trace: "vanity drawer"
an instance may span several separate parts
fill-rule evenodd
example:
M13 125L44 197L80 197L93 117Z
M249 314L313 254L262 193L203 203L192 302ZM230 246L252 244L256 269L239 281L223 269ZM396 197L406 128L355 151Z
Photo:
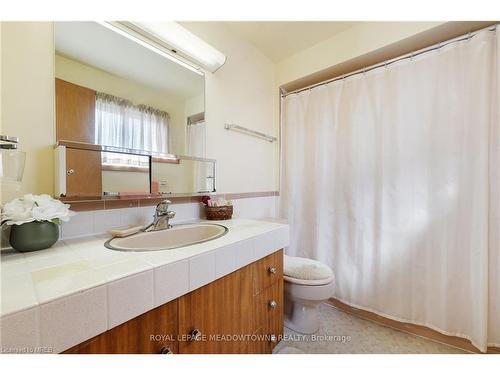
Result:
M254 308L253 312L254 322L256 328L263 326L267 328L267 330L274 329L273 327L279 326L283 319L284 304L283 291L283 280L278 280L278 281L254 297Z
M280 311L277 310L267 314L263 314L264 318L261 322L261 326L256 329L254 333L255 340L250 343L248 353L271 354L276 345L282 340L283 334L283 310L281 307ZM269 288L278 288L278 285ZM283 283L276 283L279 284Z
M280 250L258 261L253 264L253 273L254 295L259 293L273 284L277 281L283 279L283 252L284 251Z

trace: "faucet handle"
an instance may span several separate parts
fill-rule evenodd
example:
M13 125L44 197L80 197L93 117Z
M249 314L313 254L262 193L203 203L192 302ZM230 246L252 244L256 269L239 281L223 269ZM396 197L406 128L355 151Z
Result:
M172 203L170 200L166 199L157 204L156 213L158 215L163 215L167 214L169 205Z

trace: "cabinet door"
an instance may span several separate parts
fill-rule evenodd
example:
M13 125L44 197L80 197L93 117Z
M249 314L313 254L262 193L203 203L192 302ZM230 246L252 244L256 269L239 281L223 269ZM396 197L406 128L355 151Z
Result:
M100 196L102 193L102 181L101 158L101 153L97 151L86 150L66 148L66 196Z
M66 354L163 354L178 353L177 335L178 331L177 317L178 301L174 300L137 317L78 345L65 351Z
M179 352L182 354L209 354L218 352L217 343L212 337L217 334L218 324L217 314L218 310L217 281L212 283L193 291L179 298Z
M254 300L252 290L252 271L251 267L245 267L216 281L218 285L217 289L218 307L217 315L218 319L218 327L217 332L222 336L218 343L218 353L223 354L238 354L252 352L249 348L251 337L254 330L252 305Z
M174 300L137 317L109 331L107 339L109 353L132 354L170 354L178 353L177 336L178 331L177 318L177 300Z
M194 291L179 299L179 330L180 338L179 349L180 353L218 353L222 354L241 353L247 353L251 351L251 335L254 331L253 316L253 298L252 271L251 267L247 266ZM200 341L193 340L191 333L195 331L201 333Z
M63 140L88 143L95 143L95 91L57 78L55 83L56 101L56 134L57 140Z

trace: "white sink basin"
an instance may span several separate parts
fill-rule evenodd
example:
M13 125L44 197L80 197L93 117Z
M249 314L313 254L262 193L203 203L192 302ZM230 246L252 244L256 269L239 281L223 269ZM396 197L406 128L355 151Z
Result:
M151 251L172 249L208 241L218 238L224 235L228 232L228 228L218 224L202 223L200 224L192 224L176 225L169 229L147 232L142 232L138 234L123 238L114 238L106 242L105 246L110 249L124 251Z

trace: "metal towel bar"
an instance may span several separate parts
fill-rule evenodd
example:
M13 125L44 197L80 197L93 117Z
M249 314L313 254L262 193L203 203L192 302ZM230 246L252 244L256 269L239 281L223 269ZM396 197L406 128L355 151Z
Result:
M257 131L241 126L234 124L226 124L228 123L224 124L224 128L227 130L231 130L240 131L245 133L249 135L255 136L266 140L270 142L273 142L277 140L277 138L273 136Z

